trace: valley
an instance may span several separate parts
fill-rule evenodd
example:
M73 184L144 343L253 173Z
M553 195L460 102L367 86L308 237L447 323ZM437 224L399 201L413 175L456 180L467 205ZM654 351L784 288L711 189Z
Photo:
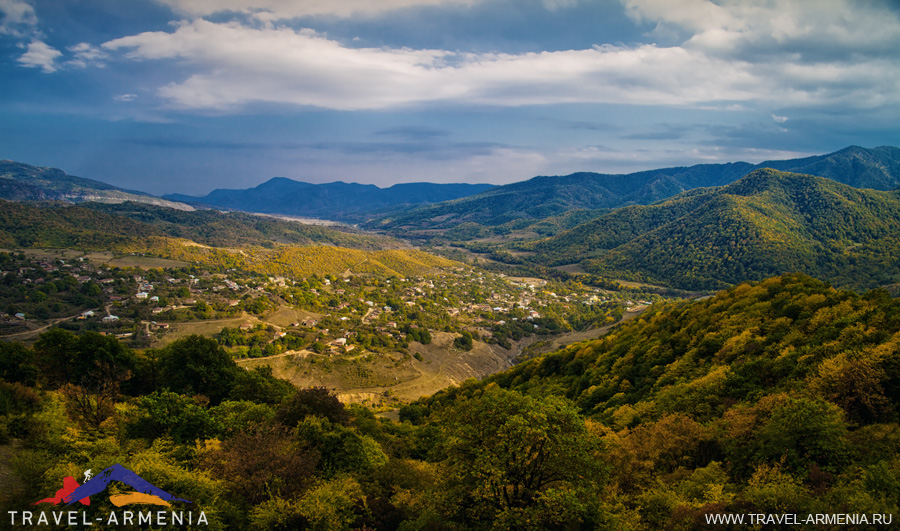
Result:
M292 214L178 209L142 202L0 202L0 455L10 473L0 474L4 506L21 507L57 489L58 477L118 461L205 508L215 529L308 528L315 511L343 511L344 523L324 529L494 529L498 517L510 529L578 528L633 529L703 529L707 515L743 511L826 511L838 506L888 515L897 509L900 368L897 288L900 284L899 192L858 188L821 176L736 166L649 171L635 182L662 196L607 188L620 179L581 174L498 188L453 200L363 213L358 201L341 214L341 223L302 224ZM846 163L895 152L848 150L801 163L826 173ZM866 165L842 180L891 183ZM519 466L555 479L538 487L519 477ZM241 193L210 194L238 202Z
M68 250L13 249L0 254L6 285L21 282L23 287L3 293L0 303L8 311L2 315L3 337L32 343L50 326L113 335L134 348L161 348L193 334L215 339L244 367L270 366L276 375L302 387L323 385L336 391L345 401L360 401L376 408L396 407L472 378L477 379L512 366L526 351L530 357L566 342L594 337L611 324L662 297L632 289L618 292L587 287L573 281L562 282L492 273L455 263L410 278L346 272L306 278L270 277L233 269L219 274L201 266L161 258ZM462 330L472 335L472 346L456 347L452 344Z

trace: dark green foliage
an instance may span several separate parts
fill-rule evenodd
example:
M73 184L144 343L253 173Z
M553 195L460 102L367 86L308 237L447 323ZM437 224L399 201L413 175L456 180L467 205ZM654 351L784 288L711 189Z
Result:
M468 351L472 350L473 346L473 337L471 333L465 330L461 332L460 336L456 337L453 342L453 347L461 350Z
M125 347L114 337L101 335L95 332L87 332L78 336L61 329L53 329L41 335L34 347L35 357L41 370L41 377L54 386L72 384L91 389L106 388L116 386L131 376L137 361L133 352Z
M666 284L685 289L716 289L745 280L798 271L820 277L851 288L870 288L894 282L900 258L900 240L895 232L900 220L900 194L857 189L822 178L763 169L756 171L728 186L692 191L657 205L628 207L614 211L536 245L537 260L553 264L580 262L589 272L611 276L622 276Z
M570 402L558 397L538 399L490 386L468 399L458 400L440 414L440 424L447 437L444 450L449 476L446 481L445 502L452 517L470 528L488 528L492 522L501 521L512 527L518 527L529 520L533 527L554 528L588 524L592 496L596 496L603 480L605 467L597 440L588 433L584 422ZM548 510L557 503L565 506Z
M323 387L313 387L298 390L281 404L276 412L276 421L290 428L294 428L308 416L320 417L336 424L349 424L350 418L344 406L333 393Z
M265 366L247 370L237 370L233 387L230 393L230 400L245 400L263 404L277 405L281 403L295 391L295 387L287 381L274 377L271 367Z
M2 342L0 345L0 379L10 382L18 382L30 386L34 386L37 380L38 372L34 353L19 343Z
M130 437L142 438L150 440L165 436L170 437L177 443L189 443L199 439L206 439L214 436L223 429L204 407L191 398L168 391L161 391L136 399L136 410L126 424L127 431Z
M174 342L159 352L160 385L170 390L181 394L206 396L212 405L216 405L232 392L239 370L233 360L215 340L193 335Z

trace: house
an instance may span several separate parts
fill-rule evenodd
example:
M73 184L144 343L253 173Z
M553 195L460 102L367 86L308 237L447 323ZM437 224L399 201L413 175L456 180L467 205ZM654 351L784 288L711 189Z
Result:
M119 321L119 317L114 315L108 315L102 318L102 322L107 324L112 323L118 322Z
M147 299L149 295L147 292L140 292L135 295L135 298L139 299Z
M93 317L95 314L96 313L92 310L87 310L81 314L81 318L86 318Z

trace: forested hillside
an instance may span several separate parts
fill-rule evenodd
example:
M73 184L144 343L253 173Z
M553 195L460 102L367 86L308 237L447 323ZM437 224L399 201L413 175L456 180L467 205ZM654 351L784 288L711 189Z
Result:
M204 245L230 247L279 243L301 245L335 245L364 249L377 249L400 246L399 242L384 237L365 235L357 231L310 225L240 213L222 213L210 210L189 212L130 202L120 204L86 203L75 205L60 203L17 203L0 200L0 244L9 247L68 247L103 250L125 245L139 246L149 238L156 236L189 239Z
M688 289L718 288L748 279L758 279L775 274L800 271L846 286L863 289L897 282L897 268L900 263L900 241L896 229L900 222L900 193L858 189L823 178L768 170L758 170L732 184L719 188L695 190L656 205L628 207L616 210L535 245L536 261L552 264L580 262L591 273L654 281Z
M659 305L602 339L577 344L519 365L482 382L471 381L399 410L401 423L376 418L368 408L343 405L324 388L296 389L264 370L242 371L214 340L190 336L161 349L132 352L112 337L90 332L77 336L63 330L47 331L32 348L0 343L0 440L18 439L8 470L21 483L0 495L4 508L20 508L55 492L64 476L116 462L203 510L211 530L368 529L388 530L591 529L619 530L708 529L714 515L796 515L800 522L815 514L866 516L865 529L889 529L872 523L897 513L900 496L900 302L877 290L864 295L839 290L800 274L740 285L706 300ZM83 510L92 520L108 516L109 504L99 495ZM841 530L840 523L805 527ZM748 529L747 522L714 528Z
M831 154L792 160L768 161L753 165L745 162L666 168L623 175L614 175L585 172L562 176L543 176L503 186L469 197L377 217L369 225L373 228L410 231L427 230L450 230L463 223L471 223L486 227L522 228L549 217L558 216L574 209L610 209L634 204L647 205L694 188L726 185L758 169L767 168L826 177L855 187L890 190L900 187L900 149L888 146L871 149L852 146Z
M795 513L865 512L896 513L900 488L900 425L900 302L877 290L864 295L839 290L800 274L741 284L708 300L657 306L611 335L527 362L482 381L441 393L426 402L432 426L442 426L442 410L477 403L503 390L528 396L571 400L581 414L595 422L609 476L603 503L610 507L618 503L636 529L703 528L705 513ZM481 449L489 452L493 442L485 442Z
M311 217L333 220L360 220L382 209L401 208L450 200L483 192L495 186L486 184L472 184L400 183L387 188L380 188L375 185L339 182L316 184L297 181L277 176L253 188L238 190L218 189L203 197L197 197L178 194L166 195L166 199L251 212L272 213Z

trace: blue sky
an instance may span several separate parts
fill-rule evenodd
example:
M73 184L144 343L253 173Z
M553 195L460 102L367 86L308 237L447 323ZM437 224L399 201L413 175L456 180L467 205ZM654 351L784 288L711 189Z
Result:
M278 175L308 182L346 181L386 185L411 181L508 183L536 176L588 171L619 173L676 165L789 158L830 152L852 144L870 147L900 143L900 1L863 0L269 0L0 0L0 158L60 168L70 173L152 193L205 194L215 188L246 188Z

